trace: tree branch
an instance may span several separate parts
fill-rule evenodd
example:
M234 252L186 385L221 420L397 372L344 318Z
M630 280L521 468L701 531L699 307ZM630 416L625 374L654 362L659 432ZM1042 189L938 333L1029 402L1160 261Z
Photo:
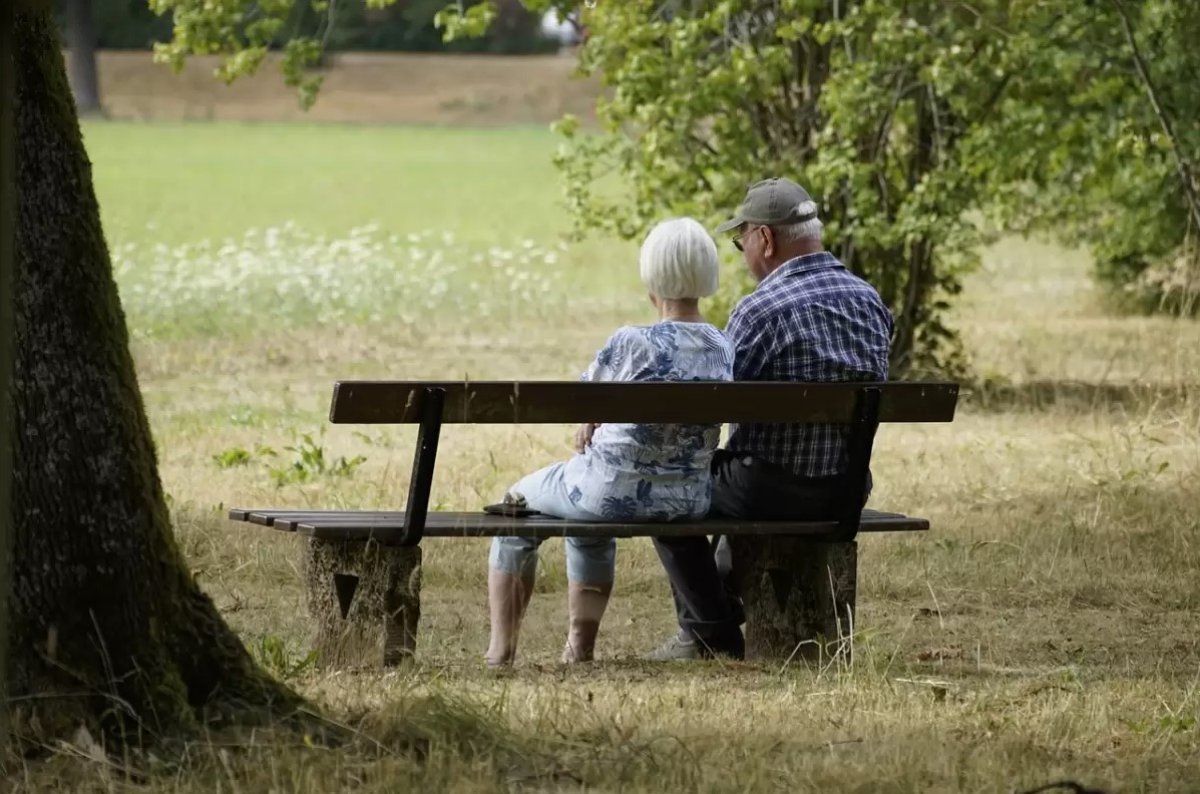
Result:
M1161 103L1156 87L1152 80L1145 60L1136 39L1128 12L1121 0L1110 0L1120 16L1125 36L1130 46L1135 67L1156 116L1164 132L1170 140L1171 148L1188 205L1194 228L1200 230L1200 195L1197 196L1196 173L1194 168L1181 151L1179 139L1174 130L1173 122Z

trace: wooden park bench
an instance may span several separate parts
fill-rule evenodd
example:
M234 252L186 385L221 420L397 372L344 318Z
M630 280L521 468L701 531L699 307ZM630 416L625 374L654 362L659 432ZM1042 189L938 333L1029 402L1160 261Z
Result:
M315 648L323 666L394 665L414 653L420 612L421 542L424 538L609 536L727 535L735 547L742 581L748 658L818 658L852 631L856 592L858 533L928 530L928 520L860 507L878 423L951 422L959 388L953 383L602 382L342 382L335 383L330 420L342 424L419 424L415 455L405 511L323 511L272 509L232 509L229 517L309 537L306 572L309 607L316 624ZM543 516L509 517L479 512L428 512L441 425L446 424L580 423L833 423L849 425L843 504L835 517L825 521L758 521L715 519L661 523L581 523ZM530 460L521 468L530 470L547 462Z

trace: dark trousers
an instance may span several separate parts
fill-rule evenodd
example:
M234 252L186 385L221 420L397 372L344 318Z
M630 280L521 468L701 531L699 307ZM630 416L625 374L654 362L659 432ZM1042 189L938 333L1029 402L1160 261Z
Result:
M701 536L654 538L654 545L670 580L680 626L683 633L719 651L740 654L744 644L740 626L744 621L737 582L737 566L727 538L710 539ZM766 520L820 520L834 517L839 506L837 493L841 478L801 478L775 465L746 456L719 450L713 459L713 491L710 516Z

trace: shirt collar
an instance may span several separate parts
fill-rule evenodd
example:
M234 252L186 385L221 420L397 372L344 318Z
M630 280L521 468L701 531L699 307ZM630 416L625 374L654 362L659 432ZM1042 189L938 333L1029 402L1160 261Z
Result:
M785 278L819 270L843 266L829 251L820 251L814 253L803 255L787 261L760 282L760 286L777 279Z

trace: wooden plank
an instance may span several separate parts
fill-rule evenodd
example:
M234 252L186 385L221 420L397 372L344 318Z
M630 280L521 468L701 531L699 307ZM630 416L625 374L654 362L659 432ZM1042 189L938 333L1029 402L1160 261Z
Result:
M880 422L948 422L953 420L959 385L950 382L832 383L739 382L735 383L689 382L584 383L569 381L492 382L338 381L334 386L330 417L332 423L367 424L409 424L419 422L420 393L428 387L446 390L443 422L461 424L562 423L583 422L694 423L741 422L850 423L856 392L866 384L881 388Z
M303 523L362 523L380 522L388 524L403 524L404 511L360 510L298 510L282 508L237 508L230 510L230 518L236 520L246 520L268 526ZM482 522L508 524L552 523L556 525L611 526L610 524L595 524L584 522L570 522L549 516L533 516L526 518L513 518L480 512L436 512L429 515L430 524L442 528ZM863 522L911 518L901 513L864 509L862 513ZM727 519L718 519L714 518L692 523L746 523ZM660 525L650 522L629 523L632 526Z
M366 510L348 510L280 508L229 508L228 513L229 520L242 521L270 525L270 519L300 516L326 516L338 514L353 515L403 515L402 511Z
M271 525L273 528L283 531L296 531L301 524L323 521L327 516L321 513L308 512L299 514L275 517ZM374 522L388 522L403 525L404 511L386 511L388 512L363 513L364 520Z
M403 511L345 511L283 508L230 508L228 512L228 519L236 521L243 521L266 526L273 526L304 518L320 518L335 515L354 515L369 516L373 518L402 519L404 515Z
M312 511L266 510L252 510L247 513L246 520L254 524L271 527L275 527L277 521L284 520L290 517L296 516L311 517L320 515ZM283 525L279 529L287 529Z
M310 514L316 515L315 511L300 511L283 508L279 509L273 508L230 508L227 515L230 520L247 522L265 526L272 526L275 518L289 515Z
M426 537L486 537L515 535L546 538L572 536L581 537L635 537L700 535L773 536L803 535L817 538L834 536L838 524L835 520L815 522L750 521L714 519L696 522L654 523L582 523L544 517L518 519L477 513L431 513L426 527ZM295 521L296 532L325 540L364 540L371 538L387 543L398 538L403 526L403 519L376 519L367 514L342 511L332 511L321 518ZM922 531L929 528L928 520L892 513L865 511L859 532Z
M778 522L774 524L742 525L723 528L703 524L683 525L656 524L633 527L618 525L575 525L569 528L533 527L457 527L426 531L425 538L518 536L548 538L571 536L628 538L637 537L704 536L719 534L738 536L772 537L776 536L807 537L815 541L831 542L839 538L836 521L807 524L790 524ZM299 525L298 533L322 540L339 541L363 541L373 539L384 545L398 543L402 527L369 526L342 524ZM914 521L862 524L859 532L923 531L929 525Z
M298 510L269 508L265 509L249 508L233 508L228 511L229 520L242 521L283 531L295 531L298 522L310 520L318 520L340 514L336 511L320 510ZM354 511L345 514L361 515L363 519L372 521L385 520L403 521L404 513L400 511Z

